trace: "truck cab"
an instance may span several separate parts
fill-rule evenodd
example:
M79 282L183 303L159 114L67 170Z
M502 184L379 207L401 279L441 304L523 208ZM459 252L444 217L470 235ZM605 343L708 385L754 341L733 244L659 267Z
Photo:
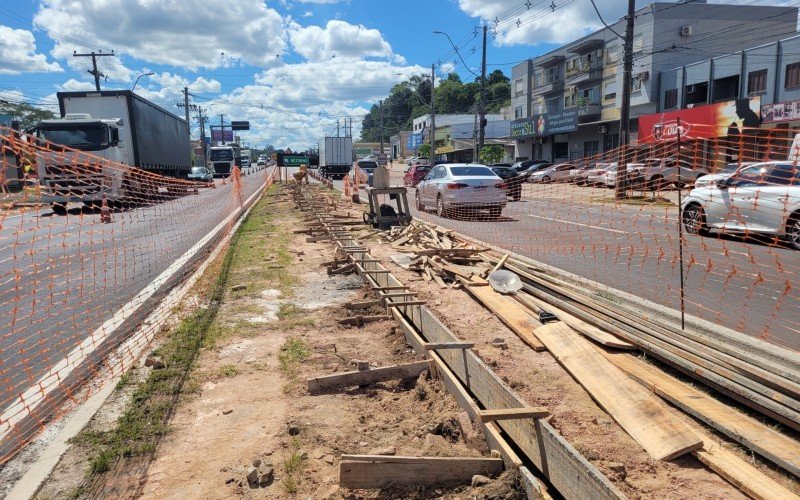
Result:
M100 201L104 195L112 200L122 184L122 171L107 164L102 164L102 159L117 164L130 162L129 154L124 143L120 138L120 128L124 125L122 119L96 119L86 113L73 113L58 119L43 120L35 126L35 135L41 144L53 152L37 156L37 168L42 189L42 201L52 204L54 211L64 213L67 202L87 202Z
M211 169L215 177L226 177L232 172L233 167L237 165L237 161L240 156L238 149L235 145L225 145L223 146L212 146L209 151L209 160L211 164Z

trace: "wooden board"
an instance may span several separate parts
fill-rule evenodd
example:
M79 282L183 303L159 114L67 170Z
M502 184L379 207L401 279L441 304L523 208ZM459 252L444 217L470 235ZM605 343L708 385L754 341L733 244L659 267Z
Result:
M429 369L430 361L424 361L365 370L348 372L327 376L312 378L307 380L309 392L313 394L329 389L362 385L366 385L382 381L400 379L414 377Z
M481 422L485 422L514 419L527 418L541 418L546 417L550 414L546 407L524 407L521 408L485 410L481 410L479 415Z
M704 422L713 428L747 447L800 478L800 443L706 394L681 381L667 375L656 367L625 353L606 353L605 357L627 374L670 403Z
M501 458L441 457L373 456L367 456L343 455L340 465L339 486L343 488L358 489L376 489L395 484L412 485L429 485L441 483L458 483L469 484L473 475L479 474L489 476L496 476L503 472L503 462Z
M557 360L610 416L654 458L660 460L671 460L701 447L703 443L687 426L671 415L663 404L643 387L632 380L603 356L594 346L566 325L559 322L537 327L536 334Z
M534 335L533 330L542 324L532 316L526 308L510 297L504 296L494 291L491 287L481 286L465 286L465 290L494 314L516 334L524 343L538 352L544 351L546 349L543 343ZM465 285L469 285L469 281L462 281Z
M581 334L605 346L618 349L631 350L637 349L634 345L615 336L567 312L541 300L526 293L518 293L517 298L523 303L529 301L541 309L545 310L557 316L563 322Z

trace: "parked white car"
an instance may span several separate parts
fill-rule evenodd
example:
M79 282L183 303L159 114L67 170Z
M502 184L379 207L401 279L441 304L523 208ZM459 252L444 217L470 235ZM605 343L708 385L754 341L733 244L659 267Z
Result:
M477 164L445 164L435 166L417 186L416 191L416 205L418 210L422 211L434 206L438 216L445 217L456 210L470 211L481 210L487 210L492 217L499 217L507 201L507 193L505 184L489 167Z
M705 235L711 230L736 233L755 233L784 237L793 248L800 250L800 166L784 161L778 162L774 161L753 164L742 168L728 178L719 180L714 184L693 189L682 203L682 221L687 233Z
M721 169L711 174L700 176L695 182L695 187L703 187L716 184L719 180L723 180L734 174L739 168L755 164L757 162L743 162L741 163L728 163Z
M566 163L561 163L563 164L554 165L544 169L533 172L529 178L529 182L537 183L562 182L569 180L570 171L574 168L573 165Z
M646 167L643 170L643 180L647 189L652 190L657 190L666 188L670 186L674 186L681 189L689 185L694 185L697 179L704 175L709 174L706 168L690 168L684 163L679 169L675 158L650 158L645 160Z
M605 163L603 164L598 164L596 168L587 172L585 184L591 186L606 186L606 173L611 170L615 170L617 167L617 163Z
M641 163L628 163L626 166L629 181L633 183L641 183L641 173L645 165ZM603 184L608 188L615 188L616 184L618 164L614 164L612 168L608 168L603 174Z
M604 173L611 163L598 162L589 168L575 172L573 176L573 181L578 185L591 185L589 181L589 176L596 176ZM595 177L593 182L596 182L597 178Z

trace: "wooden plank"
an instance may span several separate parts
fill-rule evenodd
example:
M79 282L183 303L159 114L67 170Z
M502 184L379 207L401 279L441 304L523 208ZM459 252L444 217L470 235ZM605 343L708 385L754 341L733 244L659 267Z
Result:
M548 492L546 486L536 478L526 466L521 466L519 469L521 481L528 500L551 500L552 498Z
M635 350L636 346L613 335L565 311L528 294L522 293L518 293L516 296L519 301L525 304L529 301L538 307L554 314L563 322L583 335L605 346L618 349L631 350Z
M414 306L419 306L427 303L424 301L412 300L410 301L406 301L386 302L386 307L393 307Z
M341 319L337 321L339 324L346 325L353 325L360 326L366 323L373 322L389 320L392 318L388 315L383 315L363 316L359 315L357 316L349 317Z
M380 300L366 300L368 301L351 302L345 303L344 306L347 309L351 309L368 308L374 306L381 306L383 302Z
M436 350L451 349L469 349L473 348L475 344L472 342L438 342L436 343L428 343L424 344L424 349L428 351Z
M326 390L335 388L348 387L359 385L367 385L383 381L415 377L429 369L430 364L428 360L406 364L383 367L360 371L354 371L319 377L311 378L307 380L309 392L313 394Z
M398 484L407 485L429 485L443 483L460 483L469 484L473 475L479 474L490 476L496 476L503 472L503 462L501 458L443 457L366 456L342 455L340 465L339 486L343 488L358 489L376 489Z
M505 254L497 263L487 274L487 276L493 272L498 270L501 269L505 262L508 258L510 254Z
M620 369L662 398L732 439L738 442L791 473L800 478L800 443L762 423L719 401L708 394L701 391L664 373L656 367L628 354L604 352L605 357Z
M701 447L703 443L685 425L670 414L665 407L640 385L630 379L586 340L563 323L558 322L545 325L536 329L536 334L557 360L610 416L656 460L671 460Z
M758 500L772 500L776 499L787 500L796 500L800 497L767 476L738 456L733 452L724 448L712 441L711 436L706 435L703 440L704 444L702 449L694 451L693 454L704 464L751 498Z
M481 410L479 417L481 422L485 422L526 418L541 418L549 416L549 412L547 408L543 407L524 407L522 408L499 409L489 410Z
M534 329L541 325L523 306L510 297L504 296L497 293L489 287L482 286L478 287L465 286L465 290L499 318L507 326L527 345L538 352L545 351L545 345L534 335ZM469 285L468 281L462 281L465 285Z
M406 290L410 287L406 286L383 286L385 287L378 286L374 286L376 287L371 287L372 290L377 291L401 290Z

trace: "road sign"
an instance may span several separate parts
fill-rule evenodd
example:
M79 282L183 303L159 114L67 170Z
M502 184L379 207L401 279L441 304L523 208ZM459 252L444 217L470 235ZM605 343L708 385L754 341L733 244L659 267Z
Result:
M250 128L249 121L231 121L231 126L232 130L236 131L239 130L249 130Z
M287 155L283 157L283 166L299 166L303 164L309 165L309 158L306 156L289 156Z

